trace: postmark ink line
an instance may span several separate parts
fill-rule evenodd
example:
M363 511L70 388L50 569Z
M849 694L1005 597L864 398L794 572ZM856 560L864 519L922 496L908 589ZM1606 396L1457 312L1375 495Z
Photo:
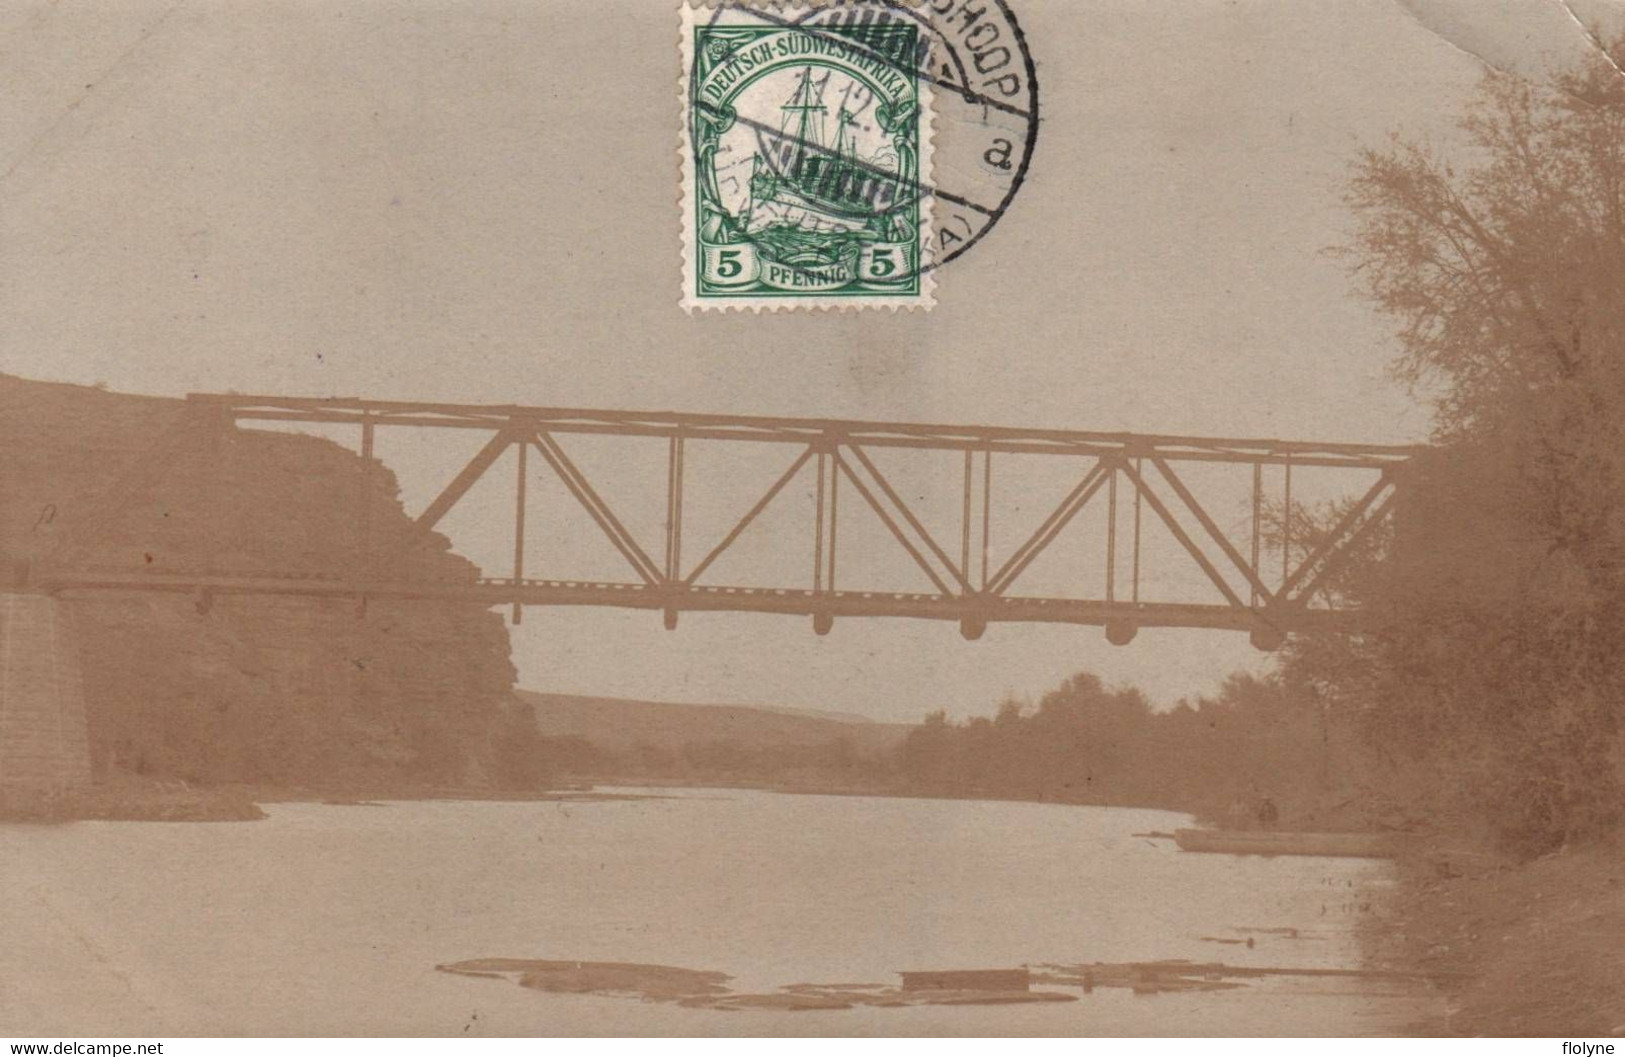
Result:
M852 49L901 73L910 73L936 87L948 89L972 105L980 105L1006 113L1026 121L1033 121L1033 115L1025 109L976 92L968 87L938 76L928 69L909 70L886 55L872 50L860 43L821 31L822 26L794 21L738 4L728 6L759 18L763 21L783 28L800 30L814 36L840 41Z
M936 87L948 89L972 105L981 105L1031 122L1035 118L1028 110L974 91L968 87L938 76L928 69L910 70L883 54L839 34L831 34L812 24L802 23L738 4L719 5L718 12L728 9L741 11L781 28L798 30L827 40L840 42L852 50L904 74L910 73Z
M958 195L920 182L916 180L911 187L916 194L932 196L990 217L1000 216L1003 210L987 207ZM776 127L742 114L736 114L735 121L758 132L771 135L785 143L790 143L802 148L820 148L819 144L790 133L784 133ZM897 173L881 168L861 159L855 159L849 163L873 176L889 180L896 179ZM715 108L702 100L694 100L696 107L716 113Z

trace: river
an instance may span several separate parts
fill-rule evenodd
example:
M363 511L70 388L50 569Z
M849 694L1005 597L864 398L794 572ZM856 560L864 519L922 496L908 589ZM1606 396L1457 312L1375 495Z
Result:
M1189 824L1175 813L1002 802L786 795L742 790L657 790L644 799L519 802L428 801L366 806L275 803L258 823L80 823L56 826L0 825L0 1036L768 1034L1344 1035L1398 1032L1424 1015L1433 1000L1342 978L1272 978L1228 991L1144 995L1100 987L1072 1002L806 1011L719 1011L600 995L560 995L435 971L436 964L485 957L641 962L730 973L734 990L767 992L795 982L897 982L898 970L1011 968L1025 964L1185 959L1253 966L1352 967L1358 962L1352 927L1387 882L1383 866L1368 861L1189 854L1134 833Z

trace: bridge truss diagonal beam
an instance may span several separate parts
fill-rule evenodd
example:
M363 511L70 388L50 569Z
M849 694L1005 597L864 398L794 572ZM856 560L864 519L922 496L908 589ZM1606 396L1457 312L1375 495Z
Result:
M537 431L528 438L538 449L573 496L583 507L610 541L622 554L645 583L660 584L665 580L661 571L589 481L554 438L547 431Z
M1158 516L1161 521L1232 607L1239 609L1250 609L1215 566L1146 481L1141 471L1130 465L1125 459L1120 468L1134 486L1137 492Z
M932 582L940 595L947 597L952 595L953 591L912 540L907 537L893 517L878 500L874 493L855 472L841 453L840 448L831 451L835 467L846 477L896 540L914 562Z
M816 449L810 446L801 452L791 464L774 482L722 539L695 567L683 582L687 586L694 586L700 577L743 533L772 502L814 455ZM677 515L680 523L680 511Z
M1086 475L1028 539L1007 560L994 575L987 589L992 595L1004 595L1017 579L1054 541L1080 511L1089 503L1109 474L1107 458L1103 457L1097 460Z
M425 531L433 529L446 514L454 507L483 476L503 453L518 439L515 433L506 427L498 430L453 479L436 497L416 520L417 527Z
M849 450L874 481L883 495L957 584L963 594L969 594L973 591L964 569L955 563L923 524L920 519L863 449L857 445L850 445ZM916 559L939 586L945 595L953 592L938 579L929 565L922 560L916 549L910 546L911 553L916 554ZM871 503L884 520L887 516L877 503ZM909 546L899 531L899 540Z
M1305 608L1316 593L1351 556L1393 509L1399 491L1393 475L1385 472L1374 485L1350 508L1319 545L1305 559L1281 589L1280 594L1291 605L1299 609Z
M1154 455L1152 462L1191 514L1195 516L1210 538L1218 545L1234 567L1242 574L1258 598L1267 603L1275 600L1275 594L1262 580L1257 570L1257 556L1249 563L1165 459ZM1258 542L1258 519L1255 507L1253 547L1256 551ZM1258 494L1255 480L1254 497Z

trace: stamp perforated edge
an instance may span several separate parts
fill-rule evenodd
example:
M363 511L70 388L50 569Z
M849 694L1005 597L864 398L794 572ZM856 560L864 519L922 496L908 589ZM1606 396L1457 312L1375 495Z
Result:
M919 292L907 296L851 298L818 296L789 299L767 297L710 300L697 297L696 248L693 243L697 220L695 213L696 174L688 100L691 84L693 30L698 20L741 5L734 3L714 4L694 0L677 0L680 71L678 82L679 161L681 291L679 306L690 315L712 312L854 312L870 310L928 312L935 304L935 268L921 269ZM932 86L923 78L916 84L919 103L919 183L925 187L933 186L934 111ZM753 5L785 12L811 13L843 7L868 5L800 0L753 0ZM921 211L920 238L922 246L928 246L933 238L936 203L934 196Z

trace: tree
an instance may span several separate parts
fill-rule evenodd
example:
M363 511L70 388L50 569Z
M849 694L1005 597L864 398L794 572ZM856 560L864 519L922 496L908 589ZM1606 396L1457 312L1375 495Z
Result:
M906 778L918 788L931 792L944 792L950 789L954 780L953 752L955 747L951 728L944 710L938 710L926 716L921 725L909 731L901 748L901 768Z
M1310 639L1293 648L1287 674L1362 706L1373 743L1435 775L1428 792L1441 804L1484 819L1511 848L1528 854L1606 831L1618 821L1625 771L1619 728L1625 689L1625 226L1625 79L1614 48L1543 86L1491 72L1461 122L1467 147L1452 160L1400 138L1360 156L1346 198L1358 222L1353 241L1339 250L1368 297L1398 324L1397 376L1434 405L1438 450L1417 464L1389 559L1346 574L1339 588L1387 616L1382 631L1344 645Z

